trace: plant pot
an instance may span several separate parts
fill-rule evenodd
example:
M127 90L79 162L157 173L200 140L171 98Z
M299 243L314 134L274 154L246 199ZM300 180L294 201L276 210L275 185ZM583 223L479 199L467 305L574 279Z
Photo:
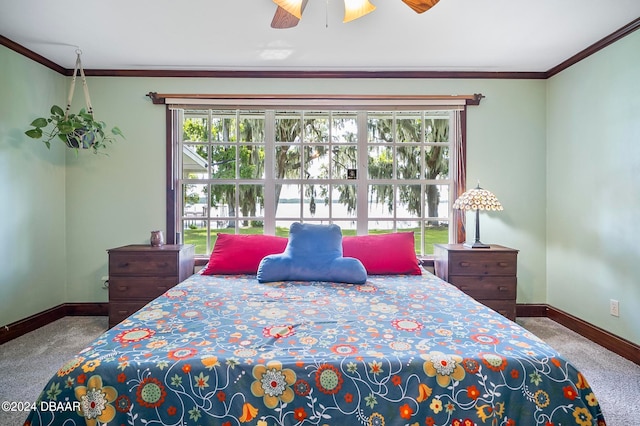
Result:
M76 149L80 148L84 149L88 149L94 144L95 140L95 134L92 132L88 132L84 129L78 129L73 132L66 135L66 140L65 142L68 147Z

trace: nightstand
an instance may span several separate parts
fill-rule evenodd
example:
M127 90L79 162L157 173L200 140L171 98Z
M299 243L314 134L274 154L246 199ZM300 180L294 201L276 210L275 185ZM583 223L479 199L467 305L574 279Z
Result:
M491 245L490 248L478 249L467 248L460 244L434 244L435 272L437 276L454 285L467 294L483 304L512 320L516 320L517 272L517 250L497 245Z
M138 310L152 300L177 284L183 281L194 273L194 263L195 245L166 245L159 247L155 247L148 245L129 245L108 250L109 260L109 327L111 328Z

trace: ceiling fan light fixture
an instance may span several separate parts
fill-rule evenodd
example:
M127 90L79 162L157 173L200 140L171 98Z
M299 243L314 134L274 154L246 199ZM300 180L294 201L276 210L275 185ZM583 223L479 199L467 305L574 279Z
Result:
M276 4L280 7L285 10L299 19L302 17L302 12L304 0L273 0L275 4Z
M410 7L417 13L422 13L428 10L440 1L438 0L401 0Z
M344 0L345 8L345 13L343 22L346 23L359 18L375 10L377 8L368 0Z

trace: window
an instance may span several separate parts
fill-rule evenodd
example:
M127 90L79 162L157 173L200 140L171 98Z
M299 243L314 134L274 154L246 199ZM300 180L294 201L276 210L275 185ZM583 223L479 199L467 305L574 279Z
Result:
M171 220L181 242L195 244L197 254L206 255L211 252L218 233L260 233L286 236L291 222L334 223L341 227L344 235L414 231L417 255L432 254L434 244L458 240L451 208L457 189L457 166L460 162L454 142L460 112L458 108L365 109L315 108L222 108L192 107L188 105L170 110L173 116L171 127L174 142L168 151L174 159L169 166L177 178L169 180L177 195L168 198L168 211L176 212Z

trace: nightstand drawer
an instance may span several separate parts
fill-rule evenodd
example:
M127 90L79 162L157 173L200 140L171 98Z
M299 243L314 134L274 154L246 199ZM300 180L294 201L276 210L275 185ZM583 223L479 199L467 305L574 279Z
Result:
M138 301L136 302L110 302L109 307L109 327L112 327L136 312L149 302L143 301Z
M512 253L491 252L489 256L488 253L473 253L470 255L467 253L461 253L451 252L449 259L449 275L511 275L515 276L517 271L516 254Z
M472 276L456 275L449 277L449 282L470 296L478 300L483 299L506 299L515 300L517 289L517 278L514 276Z
M150 300L164 293L177 284L177 279L172 277L114 277L109 279L109 300L122 300L137 299Z
M492 309L507 318L511 319L515 321L516 315L516 305L515 301L501 300L480 300L479 302Z
M512 320L516 320L517 276L517 259L518 251L504 246L493 245L485 249L470 249L461 244L434 244L434 256L435 272L437 276L449 282L474 299Z
M109 258L109 327L113 326L137 311L147 303L166 292L193 274L195 246L191 245L166 245L158 247L147 245L128 245L108 250Z
M110 275L168 275L177 276L178 269L178 265L175 260L175 254L154 253L153 255L124 253L111 253L109 259L109 271Z

